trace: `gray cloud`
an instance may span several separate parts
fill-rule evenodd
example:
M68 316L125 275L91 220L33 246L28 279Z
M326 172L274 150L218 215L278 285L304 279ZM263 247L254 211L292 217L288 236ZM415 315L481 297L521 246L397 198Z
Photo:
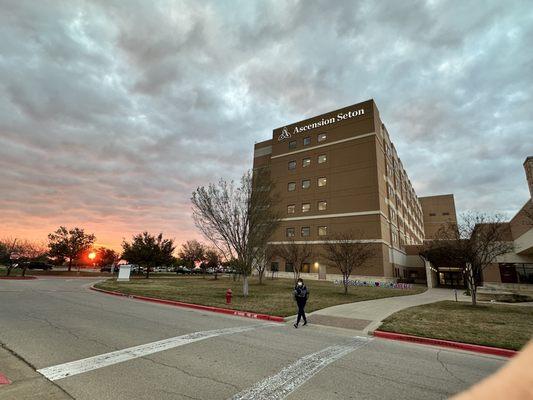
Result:
M527 192L521 163L532 151L533 118L532 114L533 54L527 50L533 42L533 10L526 1L449 3L440 1L381 2L361 1L226 2L168 1L155 2L34 2L0 0L0 188L1 234L44 235L59 224L82 225L96 233L102 243L117 245L121 239L141 230L161 231L180 240L196 235L190 219L189 195L194 188L220 178L236 178L251 165L253 143L268 138L275 127L374 97L418 195L454 192L459 210L475 209L513 213L526 201Z

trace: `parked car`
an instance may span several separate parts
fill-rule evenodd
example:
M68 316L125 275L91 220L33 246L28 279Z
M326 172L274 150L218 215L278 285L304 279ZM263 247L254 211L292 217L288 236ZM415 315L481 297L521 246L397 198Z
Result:
M116 271L116 267L113 267L113 265L105 265L100 268L100 272L114 272Z
M141 266L135 264L131 264L131 273L134 274L139 274L143 273L144 269L140 267Z
M26 267L28 269L36 269L45 270L50 270L54 267L52 265L45 262L39 261L25 261L27 262L23 262L18 265L18 268L22 268Z
M191 272L192 271L188 268L184 266L179 266L175 268L175 272L178 274L190 274Z

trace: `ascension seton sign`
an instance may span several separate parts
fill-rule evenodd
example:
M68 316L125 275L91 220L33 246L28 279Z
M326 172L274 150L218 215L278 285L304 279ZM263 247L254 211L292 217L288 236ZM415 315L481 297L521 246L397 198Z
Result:
M282 133L279 135L278 140L279 141L290 138L294 135L303 132L312 130L321 127L348 119L349 119L366 114L364 108L358 108L356 109L344 112L340 112L335 116L327 118L323 118L320 120L304 125L296 125L291 133L287 127L282 127Z

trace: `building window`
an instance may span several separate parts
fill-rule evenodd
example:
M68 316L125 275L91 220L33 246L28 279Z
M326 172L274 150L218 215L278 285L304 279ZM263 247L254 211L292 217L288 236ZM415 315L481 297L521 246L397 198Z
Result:
M309 158L304 158L302 161L302 167L308 167L310 165L311 161L311 159Z
M293 263L287 262L285 264L285 272L293 272Z
M301 236L304 237L308 237L310 234L310 227L302 227L301 230Z
M291 227L293 228L286 228L286 237L289 237L290 238L295 236L295 228Z
M321 187L322 187L326 186L327 182L327 181L326 177L321 177L319 178L318 179L318 186Z
M302 203L302 213L309 212L310 210L310 203Z
M321 211L325 211L327 208L327 201L319 201L318 204L318 210Z
M304 189L308 189L310 186L310 180L303 180L302 183L302 188Z
M290 214L294 214L295 212L295 206L293 203L292 205L288 205L287 208L287 213Z
M319 226L318 229L318 236L327 236L327 226Z
M320 134L319 134L317 138L318 142L322 142L326 140L327 139L327 135L326 133L322 133Z
M436 213L429 213L429 216L436 216Z
M311 142L311 138L309 137L305 137L303 140L303 145L305 146L310 144Z
M442 215L444 216L448 216L451 214L448 212L443 212Z
M295 191L296 187L296 183L294 182L289 182L288 185L288 191L291 192L291 191Z
M289 149L293 149L297 147L297 142L295 141L290 141L289 144Z
M288 168L289 170L293 170L296 169L296 161L289 161L288 164Z
M318 158L318 162L319 164L324 163L327 161L327 157L324 153L323 155L319 155Z

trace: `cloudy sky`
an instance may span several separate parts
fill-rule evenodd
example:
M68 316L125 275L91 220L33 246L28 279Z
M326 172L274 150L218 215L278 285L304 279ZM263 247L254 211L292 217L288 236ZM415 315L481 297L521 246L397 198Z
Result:
M418 195L454 193L459 212L471 209L512 214L529 198L521 162L533 152L533 8L530 1L270 1L38 1L0 0L0 236L23 236L40 240L59 225L80 226L97 235L98 243L118 247L122 239L142 230L164 233L180 242L197 235L190 217L190 195L194 188L222 178L236 178L251 166L253 142L269 139L273 128L374 97Z

